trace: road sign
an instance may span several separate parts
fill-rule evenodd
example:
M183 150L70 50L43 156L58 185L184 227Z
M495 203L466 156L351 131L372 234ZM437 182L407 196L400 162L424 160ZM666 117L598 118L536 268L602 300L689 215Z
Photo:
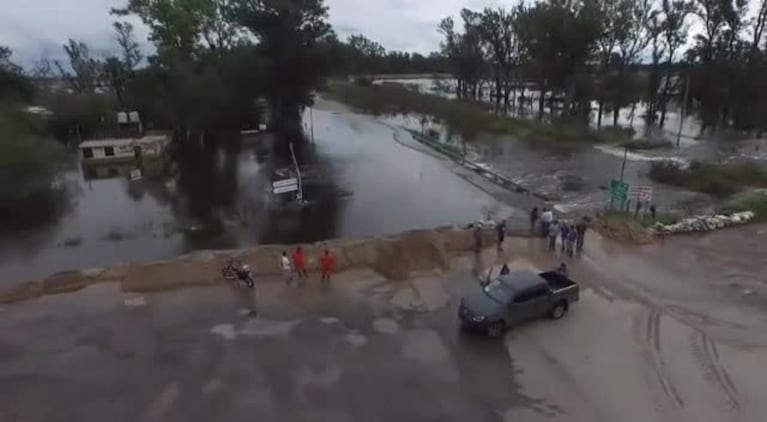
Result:
M652 192L653 194L652 186L632 186L629 191L629 198L634 199L639 201L650 202L652 199Z
M135 170L131 170L129 174L129 180L132 181L137 181L142 179L142 173L140 169L133 169Z
M298 183L297 179L295 178L288 178L290 179L286 179L275 181L272 184L273 188L275 189L287 186L293 185L297 185Z
M299 185L295 184L294 185L290 185L278 187L273 189L273 193L276 194L281 194L293 192L298 191L298 186Z
M612 198L620 201L624 201L627 199L627 195L629 186L624 182L618 180L612 179L609 184L609 193Z

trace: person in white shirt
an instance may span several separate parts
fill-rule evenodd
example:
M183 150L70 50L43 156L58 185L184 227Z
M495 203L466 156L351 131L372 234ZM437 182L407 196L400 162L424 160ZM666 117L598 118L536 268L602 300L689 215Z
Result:
M281 265L285 280L286 285L290 285L293 280L293 268L289 258L286 251L283 251L281 258Z
M544 208L540 218L541 218L542 225L541 229L544 235L548 235L550 226L554 219L553 212L547 208Z

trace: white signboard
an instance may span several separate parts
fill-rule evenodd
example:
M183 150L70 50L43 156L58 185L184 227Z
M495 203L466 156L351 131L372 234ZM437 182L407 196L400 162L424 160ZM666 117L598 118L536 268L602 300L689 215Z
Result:
M268 130L267 129L267 125L264 123L260 123L259 126L259 130L264 131Z
M131 181L135 181L143 179L142 178L142 173L140 169L133 169L135 170L131 170L129 174L129 178Z
M273 191L274 194L281 194L293 192L298 191L298 186L299 185L295 184L294 185L290 185L274 188Z
M634 199L639 201L650 202L652 199L652 192L653 194L652 186L631 186L629 190L629 198Z
M297 179L295 178L289 178L291 179L286 179L275 181L272 184L273 188L275 189L287 186L293 185L297 185L298 183Z

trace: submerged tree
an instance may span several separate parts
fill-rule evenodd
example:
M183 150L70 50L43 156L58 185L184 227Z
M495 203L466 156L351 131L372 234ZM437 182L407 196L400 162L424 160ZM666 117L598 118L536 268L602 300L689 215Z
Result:
M289 136L297 136L300 129L300 113L303 108L312 104L312 96L314 91L322 86L330 70L328 55L331 44L335 39L334 34L327 20L329 11L322 0L230 0L227 5L227 15L232 22L245 28L257 39L256 52L263 57L267 64L265 77L266 81L265 94L271 106L272 128Z

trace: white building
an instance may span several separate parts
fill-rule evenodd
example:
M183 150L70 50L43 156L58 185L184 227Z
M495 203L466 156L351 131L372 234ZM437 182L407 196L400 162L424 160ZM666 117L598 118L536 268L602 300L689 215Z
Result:
M93 140L88 140L81 143L78 148L79 148L82 160L87 163L96 163L117 162L134 161L140 158L152 159L160 157L169 143L169 138L165 135L148 135L141 138L117 138Z

